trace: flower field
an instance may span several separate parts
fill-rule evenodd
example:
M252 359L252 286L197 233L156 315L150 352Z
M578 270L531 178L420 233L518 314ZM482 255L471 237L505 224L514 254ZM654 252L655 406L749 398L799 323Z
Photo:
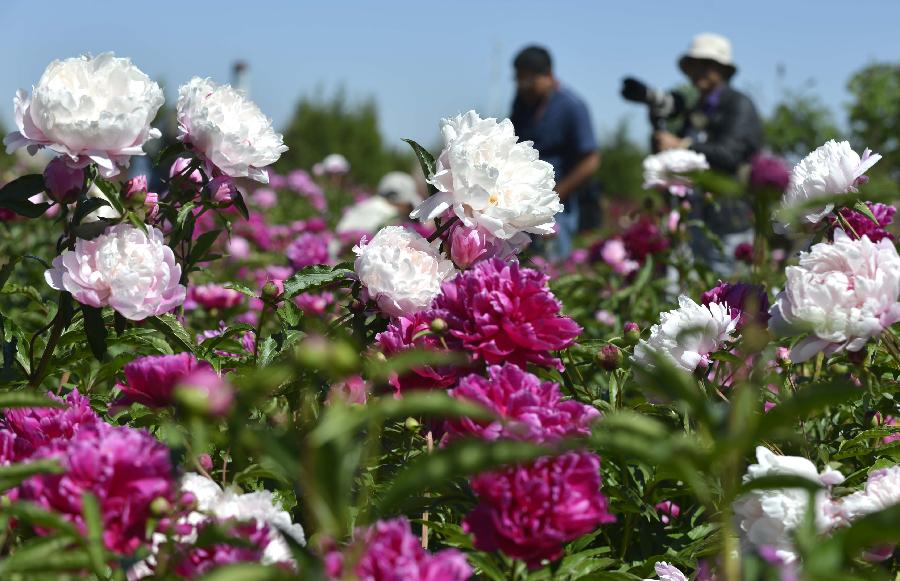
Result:
M430 152L409 136L429 193L396 219L377 220L387 201L341 179L349 170L342 155L330 156L315 168L272 169L287 148L268 117L242 92L197 76L178 90L176 141L151 157L143 148L162 134L152 125L165 101L161 88L131 61L108 54L53 61L30 90L14 96L16 128L3 140L7 148L47 157L41 172L10 175L0 190L0 477L0 579L422 580L893 579L899 575L900 495L898 379L900 375L900 263L891 226L895 208L866 178L881 156L831 139L791 168L774 158L756 157L747 186L715 173L702 154L676 149L648 157L643 166L648 203L617 216L612 231L584 240L564 263L542 258L563 208L552 166L505 121L467 112L440 119L441 149ZM716 204L749 192L753 201L755 239L736 248L728 277L689 253L689 232L705 228L690 207L692 190ZM138 159L147 161L148 175L128 172Z

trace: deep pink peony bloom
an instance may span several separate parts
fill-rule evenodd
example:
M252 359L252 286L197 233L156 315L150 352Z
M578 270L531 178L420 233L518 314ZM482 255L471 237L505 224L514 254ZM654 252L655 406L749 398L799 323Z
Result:
M103 542L110 551L123 555L131 554L145 541L151 504L157 497L172 501L174 488L169 449L145 431L99 423L90 427L84 426L70 439L60 439L52 446L43 448L36 454L35 458L57 458L65 470L63 474L46 474L32 477L21 484L21 499L33 502L73 523L82 533L86 532L82 509L82 494L89 491L98 499L103 525Z
M537 442L553 441L569 436L582 436L590 434L590 424L601 414L594 408L572 400L562 401L562 395L557 384L549 381L543 382L537 377L512 364L487 368L488 378L474 373L465 377L448 393L455 398L480 404L498 416L498 420L485 424L466 418L447 422L447 431L451 437L456 437L472 435L488 440L507 438Z
M481 227L467 227L461 224L457 224L451 228L449 234L444 237L449 240L451 260L460 268L467 268L480 260L496 257L505 260L512 257L529 244L530 239L527 235L517 236L510 240L504 240L498 239Z
M228 531L228 535L241 543L220 543L209 546L196 546L192 544L185 544L176 549L172 570L179 578L196 579L219 567L237 563L261 563L266 547L269 543L271 532L266 523L255 521L221 523ZM212 525L214 521L210 520L198 525L197 530L198 536L206 528Z
M893 217L896 211L895 206L878 203L866 202L866 204L878 222L876 225L870 218L855 210L848 208L841 208L840 215L852 226L852 231L845 232L852 239L857 239L862 236L868 236L873 243L885 238L893 241L896 237L886 229L893 221ZM842 228L836 217L831 217L829 239L833 239L835 230Z
M98 415L91 409L89 400L74 390L64 398L60 398L51 393L47 395L52 399L65 404L66 408L10 408L4 411L0 424L0 433L3 437L5 448L0 454L0 464L27 460L43 447L51 446L58 441L71 440L82 427L98 425L102 422Z
M511 557L524 560L532 568L538 567L543 559L555 560L563 555L563 544L594 530L598 525L613 522L614 518L608 511L607 499L600 491L600 457L586 452L570 452L559 456L541 458L531 464L514 466L480 475L471 481L471 486L479 501L479 505L464 519L463 528L474 535L474 544L477 549L487 551L499 550Z
M74 203L83 188L85 175L83 168L73 167L67 163L65 157L54 157L45 168L43 174L45 189L50 198L64 204Z
M330 305L334 304L334 295L330 292L307 292L301 293L294 298L295 303L305 314L312 315L321 315L325 313Z
M196 304L206 309L226 309L236 306L242 302L244 295L238 291L216 284L208 284L190 287L188 293L188 301Z
M172 404L172 393L176 385L199 369L211 369L209 363L197 360L192 354L184 352L172 355L145 356L136 359L124 366L125 383L117 383L116 387L123 393L114 403L124 405L137 402L150 407L162 408Z
M665 525L668 525L673 519L677 519L680 515L681 509L678 505L669 500L668 500L655 504L655 508L659 514L661 522Z
M375 337L386 357L408 349L416 349L447 352L447 348L454 350L461 348L459 341L454 337L446 334L439 336L431 331L432 317L426 312L419 312L412 315L392 319L386 330ZM391 383L398 394L411 389L422 389L445 388L455 384L462 370L454 366L425 366L415 368L409 372L392 378Z
M758 189L765 188L776 190L778 192L784 192L789 184L791 175L791 171L783 159L773 156L765 154L758 154L752 159L749 180L751 186Z
M665 251L669 246L668 240L653 220L645 216L640 219L622 233L621 238L628 252L629 257L643 264L648 255L655 254Z
M286 249L286 254L292 265L296 268L302 268L307 266L323 264L331 264L332 260L329 248L329 244L331 240L331 236L326 233L311 233L307 232L299 235Z
M277 192L268 187L263 187L255 190L251 195L250 199L253 204L262 209L270 209L276 206L278 202Z
M409 522L404 517L387 521L380 521L366 529L356 529L354 543L347 551L347 555L354 555L356 551L362 551L351 572L359 579L369 581L462 581L469 578L473 572L463 553L453 548L431 553L422 548L417 536L412 533ZM330 579L343 579L349 572L343 571L345 565L345 557L337 551L330 551L325 558L327 573Z
M559 314L561 305L547 287L547 276L531 269L523 268L515 261L506 263L495 258L477 263L474 267L443 283L441 293L435 298L429 311L430 318L443 318L448 324L448 331L473 358L489 364L508 362L524 367L529 363L563 369L561 361L549 353L572 345L582 328L573 320Z
M738 325L739 329L749 322L754 321L763 327L767 326L770 317L769 312L769 298L763 286L744 283L731 284L720 281L716 287L702 294L701 301L704 306L712 303L727 304L730 308L732 319L739 319Z

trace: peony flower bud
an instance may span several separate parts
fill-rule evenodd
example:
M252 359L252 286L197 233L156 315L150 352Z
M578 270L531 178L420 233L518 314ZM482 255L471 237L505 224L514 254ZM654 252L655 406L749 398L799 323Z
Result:
M146 212L146 220L154 220L157 215L159 210L158 203L158 194L152 192L148 192L145 197L144 204Z
M219 176L210 181L208 185L214 203L219 207L226 207L230 205L239 194L237 187L233 179L227 176Z
M268 303L278 300L283 292L283 281L275 281L269 280L263 286L261 295L263 300ZM278 282L282 283L279 286Z
M479 228L470 228L462 226L453 227L450 237L450 253L452 261L460 268L466 268L481 258L484 258L492 249L492 244L489 236L487 232Z
M441 318L436 318L431 321L430 330L434 333L442 333L447 330L448 326L446 321Z
M181 179L198 184L202 183L202 176L199 170L194 170L190 173L186 175L182 173L191 165L192 159L187 157L180 157L175 160L170 168L169 175L172 180Z
M83 188L85 179L84 170L80 168L73 168L68 165L63 157L56 157L47 164L43 174L46 191L51 198L59 203L66 204L74 203Z
M137 194L144 194L148 192L148 181L146 175L138 175L126 182L123 189L124 197L128 198Z
M639 342L641 334L641 328L635 323L630 321L625 323L623 329L623 333L626 344L630 346L635 345Z
M599 350L596 355L596 360L602 369L609 371L613 371L621 367L624 359L621 349L610 343L608 343Z
M412 417L408 417L404 423L404 427L408 430L412 432L417 432L421 425L419 421Z
M213 469L213 465L212 460L209 454L204 453L198 456L198 462L201 467L204 470L208 472Z
M153 500L150 504L150 509L152 515L159 516L164 516L170 514L172 507L168 500L162 497L158 497Z

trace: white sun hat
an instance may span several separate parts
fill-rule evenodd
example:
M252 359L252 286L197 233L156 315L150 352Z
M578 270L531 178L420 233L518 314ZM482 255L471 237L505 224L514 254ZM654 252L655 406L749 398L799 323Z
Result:
M698 60L713 61L728 69L728 77L733 76L737 69L733 62L731 42L724 36L713 33L701 33L694 36L687 52L681 56L678 62L680 68L684 73L686 64L692 60Z
M410 174L399 171L393 171L384 175L379 182L377 189L378 194L392 201L408 204L414 207L421 203L422 199L418 192L416 181Z

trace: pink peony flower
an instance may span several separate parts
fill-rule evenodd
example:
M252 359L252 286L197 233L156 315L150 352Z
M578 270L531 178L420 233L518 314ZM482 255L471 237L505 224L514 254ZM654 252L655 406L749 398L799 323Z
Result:
M336 399L340 399L348 403L355 404L365 404L367 400L368 385L362 377L358 375L353 375L340 382L331 385L328 396L329 403Z
M524 234L516 236L509 240L503 240L496 238L481 226L467 227L461 224L456 224L449 233L450 254L452 261L460 268L466 268L480 260L495 257L505 260L514 256L530 242L530 238Z
M862 236L867 236L874 243L886 238L894 242L895 238L886 228L893 223L893 217L896 211L895 206L878 203L866 202L866 204L879 223L874 223L870 218L855 210L845 207L838 212L849 224L852 229L845 232L851 239L858 239ZM834 240L834 230L843 228L837 217L832 216L830 220L829 238Z
M72 439L83 426L93 426L102 422L99 416L91 409L89 400L75 390L63 398L47 393L52 400L65 404L65 408L10 408L5 410L0 421L0 435L3 435L6 448L0 455L0 464L27 460L41 448L53 446L57 441L66 441Z
M191 164L192 159L187 157L180 157L175 160L170 168L169 177L174 180L177 176L195 184L201 184L203 179L202 175L199 169L195 169L189 174L183 174Z
M314 315L323 315L327 310L330 305L334 304L334 295L328 291L316 293L312 292L301 293L294 298L295 303L305 314Z
M677 519L680 515L681 511L680 506L668 500L655 504L655 508L660 515L660 520L664 525L668 525L673 519Z
M409 522L403 517L387 521L379 521L367 529L356 529L354 542L343 555L335 549L325 556L327 576L331 579L342 579L352 574L358 579L370 581L462 581L474 574L463 553L453 548L431 553L422 548L416 535L412 533ZM359 555L351 572L344 571L353 555Z
M92 240L76 239L74 250L67 250L53 260L53 267L45 272L45 280L52 289L69 291L78 302L95 307L110 306L127 319L142 320L150 316L166 313L185 302L186 290L179 282L182 271L171 249L165 245L162 232L149 225L146 232L126 222L108 227L104 233Z
M241 543L219 543L208 546L197 546L193 543L184 543L177 548L173 560L172 571L181 579L196 579L220 567L237 563L260 563L270 539L270 531L267 524L257 521L240 522L231 521L220 524L227 529L229 536ZM216 521L208 520L197 526L197 535L201 534Z
M307 232L299 235L287 248L286 254L293 267L299 269L307 266L325 264L332 264L332 259L329 249L329 245L331 241L331 236L327 233L311 233Z
M227 415L231 409L234 397L234 388L228 381L210 368L203 366L198 366L192 373L178 381L174 389L183 391L180 395L183 402L196 406L201 412L214 416L223 417Z
M386 330L376 336L376 340L387 357L408 349L416 349L446 352L448 346L452 351L461 347L457 338L444 334L439 336L431 330L432 318L424 311L412 315L392 319ZM461 372L460 368L453 366L420 366L403 375L392 377L391 383L398 394L411 389L445 388L455 384Z
M115 401L115 405L127 405L131 403L140 403L149 407L162 408L172 404L172 393L176 385L199 369L211 369L209 363L197 360L192 354L186 352L173 355L160 355L140 357L125 365L124 372L127 383L117 383L116 386L123 394Z
M141 174L129 179L125 184L123 188L123 193L126 198L139 194L146 194L148 191L148 181L146 175Z
M604 262L611 266L616 273L624 276L632 273L640 268L640 264L636 261L630 259L624 243L622 240L614 238L606 241L600 249L600 255Z
M499 550L511 557L524 560L530 568L537 568L544 559L555 560L563 555L563 544L594 530L598 525L613 522L614 518L608 511L607 499L600 491L600 457L590 453L570 452L559 456L541 458L529 465L518 465L480 475L471 480L471 486L480 503L464 519L463 528L474 535L474 544L477 549L487 551Z
M230 205L240 194L234 179L228 176L222 175L214 178L209 182L208 186L213 202L219 207L225 207Z
M189 289L188 294L188 300L201 306L206 309L227 309L238 305L242 302L244 295L238 291L216 284L205 284L207 285L194 286Z
M278 204L278 197L276 192L272 188L264 187L255 190L250 197L252 203L258 207L264 210L270 209L274 207Z
M35 476L23 482L20 488L22 499L33 502L71 522L84 534L86 530L82 508L82 495L86 492L93 494L99 502L103 528L103 542L110 551L122 555L132 554L146 539L151 503L159 497L171 501L174 488L169 449L145 431L100 423L79 429L73 438L59 440L52 446L41 449L35 458L57 458L65 470L64 474L46 474ZM40 535L50 532L38 529Z
M791 176L791 170L781 158L765 154L758 154L751 160L751 167L749 179L751 186L757 189L767 188L782 192L786 190L790 182Z
M630 258L643 264L647 257L664 251L670 246L668 241L654 221L647 217L642 217L622 233L621 237Z
M560 315L561 305L547 287L548 277L534 270L523 268L515 261L507 263L495 258L477 263L475 267L442 284L442 292L434 299L429 313L431 318L441 318L448 324L449 334L475 359L490 364L509 362L523 367L529 363L562 369L562 362L549 353L570 347L582 329L574 320Z
M731 318L738 319L738 330L753 320L763 327L767 326L770 317L769 312L769 301L767 293L762 286L744 283L731 284L720 281L716 287L703 293L701 297L701 304L706 305L713 303L724 304L730 307Z
M245 238L240 236L233 236L229 238L226 248L227 255L233 258L242 259L247 258L251 252L250 242Z
M600 414L595 408L570 400L564 402L558 384L547 381L543 382L537 377L512 364L490 366L487 370L488 378L473 373L461 379L457 387L448 392L452 397L482 405L499 418L486 424L466 418L447 422L447 431L451 438L473 436L488 440L507 438L542 443L572 436L584 436L590 434L590 425Z
M71 167L64 157L54 157L45 168L43 174L45 189L50 198L60 203L67 204L74 203L84 187L84 170L79 167Z

